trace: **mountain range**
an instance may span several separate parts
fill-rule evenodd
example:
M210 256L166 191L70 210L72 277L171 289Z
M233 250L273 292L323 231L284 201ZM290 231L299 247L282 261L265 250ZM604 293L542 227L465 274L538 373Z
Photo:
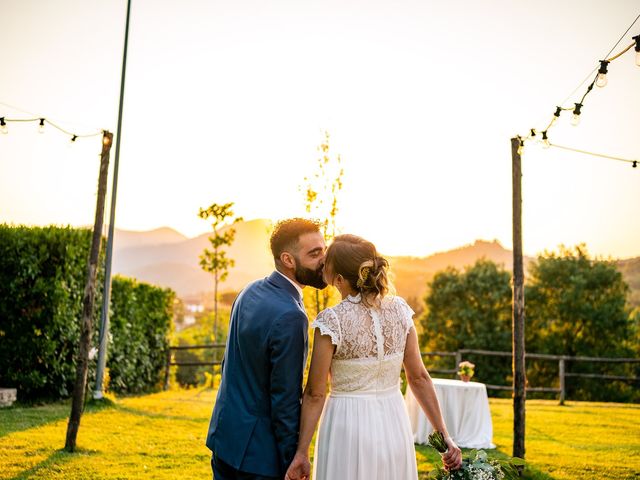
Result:
M213 276L203 271L199 264L199 257L205 248L210 246L208 233L190 239L167 226L150 231L138 232L116 229L114 242L113 271L120 274L158 285L173 288L181 298L196 296L213 291ZM512 252L496 241L477 240L472 244L424 257L396 256L389 259L397 293L406 298L422 298L427 291L427 283L436 272L451 266L459 269L473 264L480 258L491 260L511 271L512 266ZM229 272L228 278L220 287L221 291L237 291L252 280L268 275L273 269L273 261L269 248L269 238L272 225L268 220L256 219L235 224L236 233L234 242L227 250L228 257L234 259L235 265ZM631 288L631 303L640 306L640 257L618 261L617 265ZM525 256L525 267L534 258Z

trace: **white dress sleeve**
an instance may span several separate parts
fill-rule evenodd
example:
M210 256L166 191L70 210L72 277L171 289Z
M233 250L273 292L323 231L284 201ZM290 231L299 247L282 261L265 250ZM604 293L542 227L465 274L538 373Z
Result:
M330 336L332 344L339 348L341 341L341 333L339 321L335 313L331 308L327 308L319 313L315 320L312 322L311 327L319 329L321 334Z
M413 317L415 313L405 300L401 297L397 296L396 299L396 303L397 307L400 312L404 322L405 330L405 334L409 335L408 334L410 330L414 325Z

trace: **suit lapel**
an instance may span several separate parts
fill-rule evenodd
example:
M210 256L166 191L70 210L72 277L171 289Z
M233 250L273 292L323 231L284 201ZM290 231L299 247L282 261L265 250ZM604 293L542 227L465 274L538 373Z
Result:
M282 289L288 293L300 307L304 310L304 305L301 297L298 291L292 283L280 273L275 270L268 278L267 276L267 281L272 284L278 288Z

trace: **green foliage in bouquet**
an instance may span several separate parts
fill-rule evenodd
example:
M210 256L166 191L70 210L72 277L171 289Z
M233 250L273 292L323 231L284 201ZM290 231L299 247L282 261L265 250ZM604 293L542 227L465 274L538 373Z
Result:
M461 469L453 471L446 471L442 466L438 466L430 473L429 478L437 480L515 480L519 479L519 473L516 467L525 464L524 460L516 457L507 460L489 459L486 453L482 450L472 450L465 456L463 456ZM439 453L444 454L448 449L441 432L435 431L429 437L429 445L436 449Z

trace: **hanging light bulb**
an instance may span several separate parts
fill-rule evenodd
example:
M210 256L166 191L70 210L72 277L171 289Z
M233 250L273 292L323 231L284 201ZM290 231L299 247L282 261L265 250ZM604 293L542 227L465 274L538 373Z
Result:
M547 131L546 130L542 132L542 144L543 148L547 149L550 147L550 143L547 135Z
M580 117L582 105L581 103L575 103L575 107L573 111L573 115L571 120L571 124L574 126L578 125L580 121Z
M0 131L2 134L6 134L8 133L8 129L6 124L5 117L0 117Z
M42 134L44 133L44 129L45 123L44 125L45 119L40 117L39 122L38 132Z
M517 150L518 155L521 155L523 153L524 147L524 141L521 137L519 144L519 146Z
M605 60L601 60L600 62L600 66L596 80L596 86L600 87L601 88L607 85L607 69L609 62L610 61Z
M560 106L557 106L552 119L550 123L548 128L549 128L555 124L561 115L562 109Z
M635 50L636 54L635 58L635 62L637 66L640 66L640 35L638 35L632 38L636 41Z

